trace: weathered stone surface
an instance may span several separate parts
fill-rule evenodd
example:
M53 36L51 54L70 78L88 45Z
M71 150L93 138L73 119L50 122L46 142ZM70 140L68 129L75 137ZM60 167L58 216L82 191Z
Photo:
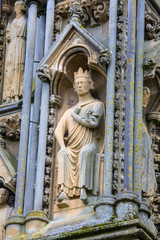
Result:
M66 111L62 117L55 130L56 138L60 146L60 150L57 155L58 161L58 193L60 194L57 200L58 200L59 204L69 197L75 197L80 196L81 201L87 202L87 190L92 192L91 193L97 196L98 188L99 177L100 161L100 151L103 151L103 138L102 140L104 129L104 108L103 104L92 97L91 92L95 90L90 74L87 70L83 72L83 68L79 68L78 72L74 72L74 83L73 85L79 99L79 101L76 106Z
M26 10L25 7L25 3L22 1L17 1L14 8L16 13L16 18L12 21L14 22L8 23L8 25L6 31L6 38L7 42L6 51L7 52L5 66L5 78L4 85L3 98L6 102L7 103L11 102L18 101L20 96L22 96L23 86L24 71L25 55L26 35L27 31L27 23L24 12Z
M0 240L3 240L5 237L5 233L4 226L7 220L10 216L12 212L13 209L12 208L8 206L7 202L9 197L9 192L8 190L4 188L0 188Z

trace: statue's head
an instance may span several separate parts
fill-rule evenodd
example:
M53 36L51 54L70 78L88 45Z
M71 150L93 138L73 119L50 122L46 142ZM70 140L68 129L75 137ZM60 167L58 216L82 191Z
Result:
M17 1L16 1L14 6L14 10L16 14L23 13L25 13L26 9L26 5L24 1L23 0L19 0Z
M95 90L94 85L94 83L91 77L91 75L90 71L85 70L87 71L84 71L84 73L82 68L79 68L77 73L76 71L74 74L74 82L73 86L78 95L81 96L85 95L89 92L93 92Z
M149 102L150 98L150 89L148 87L144 86L143 89L143 107L146 108Z
M0 188L0 204L4 204L7 203L9 195L9 191L8 190L4 188Z

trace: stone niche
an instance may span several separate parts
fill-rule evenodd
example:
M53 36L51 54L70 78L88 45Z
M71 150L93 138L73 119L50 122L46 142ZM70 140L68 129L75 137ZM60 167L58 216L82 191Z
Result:
M47 55L41 62L38 69L39 71L39 76L43 81L50 80L51 94L51 98L54 99L50 105L50 107L54 109L54 130L66 110L76 105L78 101L77 95L73 88L74 74L80 67L85 71L91 71L91 76L94 83L95 91L91 94L94 98L101 101L105 106L106 90L106 83L107 79L106 72L106 66L109 62L110 55L107 49L104 48L100 43L96 41L92 35L88 33L78 21L71 21L62 32L61 39L57 39L57 40ZM101 150L101 154L97 179L98 190L98 194L94 196L88 190L87 193L88 198L87 202L82 201L79 196L69 197L61 202L57 201L58 194L57 185L58 166L57 161L57 154L60 149L55 137L52 146L52 179L50 188L51 190L50 194L49 211L50 215L54 216L54 220L67 219L71 217L80 217L85 214L92 216L94 214L93 206L97 200L97 195L102 195L103 169L103 160L104 128L103 133L100 138ZM103 128L104 126L104 117L103 119Z
M82 53L75 54L72 58L68 63L66 67L66 75L62 77L58 84L58 90L57 95L61 96L61 108L59 108L57 112L56 123L58 123L66 110L76 105L78 101L77 95L73 88L73 82L74 80L73 73L77 71L79 67L85 70L91 69L87 65L87 56ZM97 196L94 196L90 193L88 193L88 204L84 203L79 197L72 197L67 200L67 205L57 201L58 194L57 191L57 187L55 186L53 194L55 200L53 214L54 212L54 219L59 219L66 218L66 219L70 216L74 216L93 211L93 206L97 200ZM92 78L94 82L95 90L94 94L93 92L93 97L101 101L105 104L105 98L106 80L104 76L96 70L92 70ZM103 169L103 168L103 153L100 160L100 165L99 176L96 177L99 179L99 191L98 189L99 194L102 194ZM55 155L55 168L58 172L57 159L57 154L60 148L56 140L56 142L54 151ZM104 136L100 136L102 137L101 143L104 139ZM57 171L55 177L57 183Z

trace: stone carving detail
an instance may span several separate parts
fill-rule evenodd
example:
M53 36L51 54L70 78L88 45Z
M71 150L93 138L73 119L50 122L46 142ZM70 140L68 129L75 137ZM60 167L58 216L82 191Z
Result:
M152 145L154 160L154 165L157 182L158 186L156 192L152 206L152 208L154 215L154 221L158 230L159 233L160 229L160 218L159 214L160 208L160 196L159 192L160 184L160 113L158 112L152 112L154 113L150 113L147 115L148 125L149 132L152 139Z
M54 115L55 111L53 107L53 105L51 105L51 100L50 102L50 110L48 118L48 126L47 143L47 147L45 163L45 171L44 188L43 205L43 207L44 211L48 213L49 209L49 199L51 175L52 159L52 148L53 144L54 122Z
M1 97L2 91L2 84L4 72L5 53L5 36L8 19L8 15L11 13L11 9L10 6L4 3L2 6L2 11L1 15L2 14L0 18L0 102L2 99L2 95Z
M1 121L0 124L0 146L3 146L1 147L6 148L6 145L4 139L6 135L6 130L5 126Z
M93 26L98 24L96 23L102 23L108 21L109 17L109 1L97 0L81 0L81 6L83 10L84 14L84 19L82 20L85 25Z
M78 72L74 72L74 83L73 85L79 99L77 105L69 109L64 113L57 126L55 132L56 139L60 147L60 150L57 155L58 169L58 178L57 182L58 192L58 205L63 204L64 199L66 201L70 197L80 197L80 199L86 203L88 199L88 192L92 193L93 195L97 195L99 184L99 171L100 157L103 146L103 140L104 122L103 124L104 116L104 108L103 103L93 98L90 92L94 90L93 82L91 78L90 73L86 70L84 73L82 68L79 68Z
M54 28L53 41L57 41L56 40L62 31L62 26L63 20L62 16L58 15L56 15L55 18L54 24Z
M125 123L125 100L126 88L125 90L126 82L126 63L127 41L127 21L126 23L127 15L127 1L123 0L119 0L118 8L117 31L117 52L116 57L117 55L116 64L116 72L115 95L115 122L114 145L114 152L113 175L113 193L117 193L121 191L123 186L123 180L124 158L124 145Z
M6 138L12 140L17 140L15 141L19 140L20 136L20 132L21 120L21 115L19 114L17 115L12 115L6 118L4 118L1 120L3 123L6 129Z
M9 192L8 190L4 188L0 188L0 240L1 240L5 239L5 235L4 224L5 224L7 219L11 216L12 210L12 209L7 203L9 196Z
M155 193L157 187L157 183L155 174L153 157L152 148L151 149L152 141L150 135L149 136L147 127L145 123L145 119L144 118L142 125L142 188L143 198L147 198L147 202L149 206L151 206ZM149 102L150 96L150 91L148 87L143 87L143 108L145 109L147 106Z
M26 11L25 3L22 1L16 1L15 4L14 9L16 13L16 17L11 23L9 22L7 26L6 33L6 41L7 39L6 48L7 52L6 53L5 74L4 89L4 97L3 95L4 100L8 103L12 101L18 101L20 96L22 96L23 88L24 69L25 57L26 34L27 32L27 21L25 17L25 9Z
M146 2L145 20L145 30L146 30L145 34L145 38L146 40L157 39L158 41L159 35L159 18L149 6Z
M59 96L51 95L49 105L48 127L47 142L47 147L45 163L45 174L44 187L43 206L44 211L50 214L49 211L49 206L52 206L53 204L52 200L53 192L52 190L51 192L51 181L54 181L54 183L56 182L55 175L56 177L56 173L54 176L55 162L54 164L53 159L54 157L53 152L55 141L54 135L55 125L55 110L56 106L60 107L61 105L61 99ZM55 200L54 198L53 202Z
M83 15L82 9L79 2L77 1L75 2L70 6L69 11L70 14L72 19L80 19L84 16Z
M104 67L110 63L110 57L111 57L109 52L107 51L102 51L99 57L99 63L103 66L104 64Z
M108 21L109 17L109 1L103 0L80 0L80 2L77 2L77 8L73 9L75 10L81 7L82 11L80 14L79 10L77 13L81 15L80 16L82 24L86 26L86 25L91 27L98 24ZM71 1L64 1L56 4L55 17L56 22L57 22L55 25L55 32L60 30L56 30L56 28L62 30L62 21L59 16L60 16L65 19L65 18L69 18L69 13L70 11L72 17L73 2L74 3L76 2L73 0ZM78 7L79 3L80 5L80 7ZM58 23L58 27L56 26L57 24Z
M47 65L45 65L42 67L37 68L38 76L42 81L46 82L47 81L51 81L52 79L50 72L50 70L49 70Z

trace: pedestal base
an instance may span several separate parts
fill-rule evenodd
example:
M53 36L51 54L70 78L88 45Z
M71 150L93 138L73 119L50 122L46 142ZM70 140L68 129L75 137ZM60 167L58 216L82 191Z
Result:
M140 206L139 213L139 218L140 220L144 225L148 227L148 223L150 223L148 221L151 215L151 213L148 208L147 204L143 202L142 201Z
M116 220L129 220L133 219L138 218L139 212L139 210L140 204L138 200L138 196L135 193L127 191L123 191L125 192L120 192L117 196L115 203L116 207Z
M107 195L109 196L102 196L98 198L97 202L94 207L94 209L96 213L96 217L99 218L105 218L105 221L108 222L110 221L114 214L114 209L115 197L111 195Z
M45 212L41 211L33 211L29 212L26 216L25 223L25 230L27 234L32 234L32 233L40 231L43 227L45 227L48 222L49 224L49 221L47 217L47 214Z
M12 239L20 234L23 234L25 232L24 223L25 217L21 215L14 215L10 217L7 221L5 225L6 233L6 240L8 240Z

